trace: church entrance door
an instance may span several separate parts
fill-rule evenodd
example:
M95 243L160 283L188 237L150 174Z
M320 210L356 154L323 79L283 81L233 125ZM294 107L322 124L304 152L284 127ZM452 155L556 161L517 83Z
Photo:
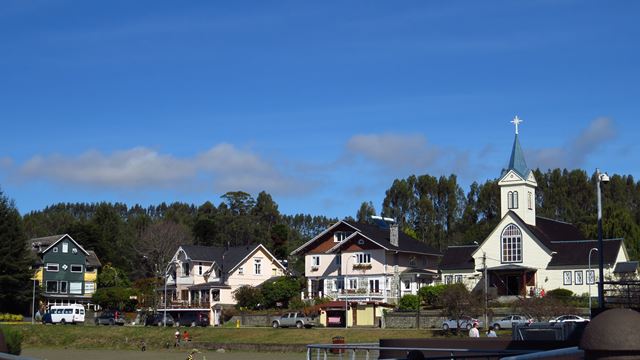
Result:
M507 295L511 296L516 295L520 295L521 293L521 275L507 275L506 278Z

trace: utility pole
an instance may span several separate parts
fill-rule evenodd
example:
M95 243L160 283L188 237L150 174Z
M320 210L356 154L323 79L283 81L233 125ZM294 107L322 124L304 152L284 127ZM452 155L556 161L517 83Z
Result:
M483 251L483 259L484 281L484 309L485 325L488 329L488 285L487 270L486 257L486 253L487 252Z

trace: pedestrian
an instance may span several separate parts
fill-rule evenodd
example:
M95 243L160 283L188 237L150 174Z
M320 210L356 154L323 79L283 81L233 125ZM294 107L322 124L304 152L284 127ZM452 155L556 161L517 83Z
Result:
M187 342L191 340L190 337L190 336L186 329L183 333L183 341Z
M478 322L474 322L472 327L469 331L469 337L475 338L479 338Z
M146 342L143 340L141 340L140 345L141 351L144 351L142 352L146 351Z
M175 335L174 333L175 339L174 347L179 347L180 345L180 331L178 330L176 330Z
M494 332L494 328L491 324L491 326L489 326L486 335L488 337L497 337L497 335L495 331Z

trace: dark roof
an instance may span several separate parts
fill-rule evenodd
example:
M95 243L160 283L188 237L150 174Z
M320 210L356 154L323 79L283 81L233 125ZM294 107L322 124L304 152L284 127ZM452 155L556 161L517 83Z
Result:
M520 175L523 179L527 179L528 175L531 170L527 166L522 149L519 142L518 135L516 133L515 137L509 162L507 168L502 171L502 176L504 176L509 170L513 170Z
M222 267L225 272L229 272L239 264L243 259L254 251L259 245L252 245L233 247L226 249L223 247L212 247L193 245L182 245L181 247L186 253L192 261L212 261Z
M66 235L64 234L61 234L57 235L48 236L44 237L34 238L28 240L30 248L35 249L33 250L40 248L40 250L44 250L56 241Z
M440 270L474 270L474 261L472 254L478 247L478 245L468 245L466 246L449 246L445 252L443 257L440 262L439 267Z
M621 262L617 263L615 268L614 269L614 273L635 273L638 269L638 265L639 265L638 261L630 261L628 262Z
M357 229L360 233L388 249L404 252L420 253L441 256L442 254L436 249L423 242L417 240L399 230L398 246L392 245L390 241L390 232L389 228L383 228L379 226L363 223L344 221L344 222Z
M188 286L189 290L206 290L220 288L229 288L229 286L221 282L213 282L209 283L204 283L191 286Z
M539 240L546 246L552 250L551 242L573 241L586 239L583 234L575 225L569 223L542 217L536 217L536 226L525 224L528 228L536 237ZM511 211L515 216L519 218L517 214Z
M570 241L556 242L552 243L551 249L556 252L547 266L561 266L580 265L587 266L589 262L589 253L590 249L598 247L598 240L581 240L579 241ZM622 239L608 239L603 241L603 251L605 264L614 264L616 260L619 251L621 251ZM596 251L592 252L591 266L597 266L599 257Z
M89 254L86 259L87 265L90 266L95 267L97 268L102 266L101 263L98 258L94 251L88 250L90 251L87 251Z

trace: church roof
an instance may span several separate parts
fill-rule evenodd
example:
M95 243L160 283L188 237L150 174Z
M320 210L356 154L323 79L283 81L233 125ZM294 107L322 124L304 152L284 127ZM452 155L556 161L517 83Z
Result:
M507 168L503 170L502 175L506 174L509 170L513 170L517 173L525 180L531 170L527 166L521 146L519 142L518 134L516 134L515 137L509 162Z
M548 267L561 266L574 266L578 265L587 267L589 260L589 251L593 248L597 248L598 244L598 240L582 240L580 241L571 241L553 242L551 249L556 252L549 263ZM622 239L605 239L603 242L603 250L605 267L608 264L614 264L622 245ZM592 268L598 268L598 255L595 251L592 255L591 264Z

